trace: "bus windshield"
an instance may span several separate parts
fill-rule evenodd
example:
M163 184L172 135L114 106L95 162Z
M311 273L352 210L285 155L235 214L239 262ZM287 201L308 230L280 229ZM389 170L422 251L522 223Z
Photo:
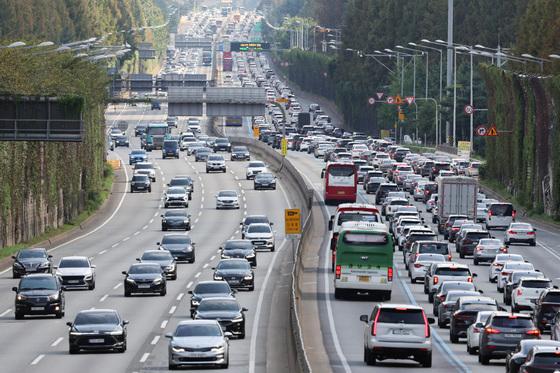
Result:
M156 135L154 136L161 135L165 135L167 132L167 125L163 126L150 126L150 124L147 128L146 133L148 135Z

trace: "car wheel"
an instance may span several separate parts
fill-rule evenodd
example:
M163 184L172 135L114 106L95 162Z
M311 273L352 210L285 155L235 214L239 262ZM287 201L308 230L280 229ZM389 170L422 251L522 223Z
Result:
M126 352L127 347L126 340L123 345L118 351L119 353L123 353Z
M457 335L450 330L450 339L451 343L455 344L459 342L459 339Z
M151 194L152 190L150 186L148 189L148 193L149 191Z
M130 297L131 295L131 294L130 290L126 289L125 288L124 295L126 297Z
M253 285L249 287L248 290L249 291L254 291L255 287L254 285Z
M177 272L175 272L172 277L171 279L173 280L177 280L178 276Z
M467 351L470 355L474 355L476 354L476 350L473 346L472 348L467 342Z
M370 366L376 364L376 360L375 355L373 355L365 346L364 349L364 359L366 364Z
M459 255L461 259L464 259L465 258L465 254L461 252L460 253Z
M209 171L210 170L206 169L206 173L209 173Z
M421 359L420 364L425 368L431 368L432 366L432 354L430 353L428 353Z
M191 230L191 226L192 225L188 224L185 229L186 231L190 231Z
M429 303L433 303L434 301L434 294L433 292L429 292L428 297Z
M273 252L275 251L275 246L273 245L270 251Z
M536 246L536 240L535 240L531 242L530 245L531 246Z
M69 354L75 354L79 353L79 348L74 347L70 346L69 349Z
M56 313L55 316L57 319L61 319L64 315L64 312L62 311L60 311Z
M438 327L443 328L447 327L446 326L446 323L443 321L438 317Z
M415 277L411 277L411 283L414 284L416 283L416 278Z
M92 282L91 286L90 284L88 288L90 290L94 290L95 288L95 282Z
M167 227L163 226L162 227L162 231L167 231Z
M189 193L188 200L192 200L192 195L193 194Z
M229 354L226 361L224 364L222 364L221 368L224 369L228 369L229 365Z
M12 278L15 279L21 278L20 277L17 273L13 272L12 274Z
M160 296L165 296L167 292L165 287L160 293Z
M130 193L134 193L134 189L131 188L130 191Z
M479 261L476 259L473 260L475 266L478 266L479 265Z
M504 243L506 245L510 245L510 241L509 240L505 240Z
M484 354L481 353L483 352L479 352L478 359L479 363L483 365L488 365L490 360L488 356Z
M179 367L175 364L169 363L168 365L168 369L171 370L177 370L178 368Z
M24 313L20 312L17 312L16 310L15 314L15 318L16 320L20 320L24 318Z
M334 294L335 299L342 299L343 297L343 293L341 289L336 289L335 287Z

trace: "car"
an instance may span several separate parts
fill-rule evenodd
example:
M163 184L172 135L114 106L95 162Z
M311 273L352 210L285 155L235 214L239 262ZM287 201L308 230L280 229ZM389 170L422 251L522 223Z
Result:
M256 190L269 189L276 190L276 178L272 173L266 172L262 172L257 174L254 178L254 189Z
M408 266L409 277L411 278L411 283L416 283L417 279L424 279L425 277L426 267L429 267L432 263L439 262L446 262L446 257L440 254L419 254L413 258L415 260L410 260Z
M244 235L244 238L251 241L255 250L262 249L270 250L271 252L275 252L275 240L274 233L270 224L264 223L251 223L247 228Z
M535 347L548 347L548 346L556 348L560 347L560 342L555 340L529 339L524 339L519 342L515 349L509 353L506 357L506 373L519 373L519 368L525 363L528 353Z
M211 298L215 298L234 297L235 291L231 289L230 285L225 281L200 281L193 290L189 290L187 293L191 295L190 306L190 315L192 319L200 303L204 299Z
M221 259L217 266L212 268L214 271L213 279L217 281L224 280L233 288L244 288L250 291L254 291L254 274L250 263L245 258L237 258L235 259Z
M170 229L178 229L187 231L191 230L191 215L187 213L187 209L181 209L177 210L168 210L161 214L162 221L161 222L162 231L166 231Z
M449 234L452 229L453 231L453 226L455 222L455 221L459 220L462 224L463 221L467 221L468 219L466 215L460 215L452 214L454 215L449 215L448 219L442 224L438 224L438 231L439 233L444 235L444 239L447 240L449 239ZM455 231L458 232L460 228L460 225L459 225L455 227Z
M169 187L174 187L179 186L183 187L187 191L189 200L192 200L192 194L194 191L194 183L193 179L189 176L185 175L178 175L173 177L167 185Z
M552 323L560 309L560 290L553 288L549 288L544 290L536 301L533 313L533 318L535 323L541 332L550 329Z
M216 152L220 151L224 151L231 152L231 145L228 139L226 138L216 138L213 145L213 150Z
M227 369L229 365L229 345L228 338L232 333L224 332L217 320L185 320L179 322L173 333L167 333L165 337L169 339L168 354L168 366L169 370L174 370L180 367L189 365L200 366L214 366Z
M434 319L426 316L423 309L417 305L381 303L375 306L370 316L361 314L360 320L366 324L364 331L364 362L368 365L375 365L376 360L395 359L413 359L417 361L424 367L432 367L432 347L430 325L434 323Z
M459 298L469 296L480 296L480 292L473 290L449 290L446 294L443 300L439 301L437 316L437 322L439 327L442 328L448 325L454 312L456 311L457 301Z
M135 137L141 136L145 133L147 128L147 124L141 123L140 123L135 126Z
M407 263L414 259L417 256L421 254L440 254L445 256L446 260L451 261L452 256L447 243L440 241L415 241L411 246L408 257L406 261Z
M257 267L257 256L252 243L250 240L240 239L242 240L229 240L224 243L223 247L220 247L221 257L222 259L239 258L243 258L249 261L253 267Z
M165 297L167 291L166 282L166 277L160 265L156 263L135 263L130 266L128 271L124 271L121 273L125 276L124 281L124 296L129 297L136 293L147 293L158 294Z
M166 191L164 195L164 207L167 208L174 207L178 207L187 208L189 204L188 200L189 200L186 189L181 186L172 186L174 187L169 187Z
M249 151L246 146L233 146L231 152L230 160L233 161L243 160L250 161L250 155Z
M506 262L503 266L501 271L498 276L497 283L497 291L501 293L504 292L505 287L508 275L513 271L517 271L521 270L526 271L535 271L533 264L526 262Z
M140 191L151 192L152 188L151 187L151 183L150 179L148 175L138 174L134 174L131 179L130 184L130 193L132 193Z
M371 194L376 192L382 183L386 183L386 179L383 177L371 177L366 181L368 182L364 182L364 189L366 190L366 194Z
M137 261L141 263L156 263L160 265L166 279L173 280L177 280L177 267L175 259L169 251L165 250L146 250L140 258L136 258Z
M85 288L89 290L95 289L95 285L96 275L95 270L96 266L91 263L90 259L86 256L68 256L61 258L57 266L53 267L56 270L55 273L61 280L62 284L66 289L77 288Z
M489 282L497 282L498 277L502 269L504 264L509 261L524 262L523 256L518 254L513 254L507 253L509 254L497 254L496 257L490 266L489 275Z
M553 288L551 280L547 278L521 278L517 286L513 291L511 295L511 307L513 312L519 312L522 310L530 310L532 311L535 306L537 300L545 289Z
M45 248L26 248L18 251L12 258L14 261L12 265L12 277L16 279L28 274L37 273L52 273L52 255L49 254Z
M62 284L59 277L50 273L35 273L26 275L21 278L17 287L11 288L16 294L14 311L16 320L22 319L27 315L47 315L54 314L56 318L62 318L65 313L65 297Z
M115 140L117 136L123 136L124 134L122 130L116 127L113 127L110 129L109 136L111 140Z
M467 332L467 352L472 355L476 354L478 350L479 346L479 341L480 333L489 317L495 311L479 311L476 316L476 318L472 324L468 327Z
M156 178L155 169L153 163L149 162L136 162L134 166L134 174L143 174L148 175L152 182L156 182Z
M230 333L238 339L245 339L245 312L249 310L245 307L241 307L236 299L231 297L212 297L202 299L198 307L193 316L194 320L217 320L224 331Z
M532 246L536 246L536 229L531 224L527 223L511 223L506 231L505 236L505 242L508 246L512 243L526 243Z
M245 238L245 234L249 225L255 223L264 223L268 224L273 227L274 223L270 222L270 221L266 215L247 215L240 224L241 228L241 236L243 240Z
M160 250L164 250L169 251L174 258L178 262L182 262L195 263L195 249L196 245L192 240L190 236L181 234L167 234L162 237L162 241L156 243Z
M127 136L123 134L124 135L120 135L114 136L113 140L114 144L114 147L120 147L118 146L124 147L128 147L130 146L129 141Z
M159 101L153 100L151 102L151 110L161 110L161 105Z
M394 191L398 191L398 187L396 184L392 183L381 183L375 193L376 194L375 199L375 204L379 205L383 203L388 193Z
M265 163L261 161L252 161L247 165L246 172L246 179L249 180L254 179L256 175L257 174L261 172L268 172L267 167Z
M515 293L522 278L528 278L541 279L545 278L544 274L540 271L526 270L514 270L507 276L503 294L503 302L507 305L511 305L513 291Z
M168 116L166 121L168 126L169 127L173 127L177 128L178 126L179 118L175 116Z
M514 351L518 343L524 339L540 339L541 333L534 323L530 315L517 313L499 312L493 312L490 316L480 334L479 350L478 361L483 365L488 365L491 359L500 358L505 358L510 352Z
M196 142L192 142L188 143L186 147L187 155L192 155L199 149L206 148L206 143L201 141L194 141Z
M558 367L560 364L560 346L547 346L537 345L528 352L525 362L519 367L519 372L526 373L556 372L558 371Z
M493 311L504 310L499 306L498 301L492 298L479 295L480 296L467 296L458 298L454 307L454 311L451 316L450 323L449 336L451 343L458 343L460 338L467 338L467 330L470 325L475 322L477 313L481 311Z
M213 153L212 149L211 149L207 147L200 147L202 148L197 148L193 150L194 158L195 162L206 162L209 155Z
M229 208L238 209L240 208L239 201L239 196L236 190L223 190L218 192L215 196L216 200L216 209L222 209Z
M492 238L483 238L479 240L479 241L473 252L473 261L474 265L479 265L480 262L487 262L492 263L498 254L504 253L508 253L508 248L500 239Z
M179 142L176 140L164 140L162 147L162 158L165 159L169 157L175 158L179 159Z
M455 240L462 226L465 225L472 223L473 222L466 219L456 219L452 224L451 226L446 228L446 232L444 232L444 238L445 238L451 243L455 242Z
M132 165L139 162L147 162L148 160L148 156L146 152L147 151L140 149L142 150L132 150L129 154L129 165Z
M446 281L463 281L472 282L476 274L471 272L468 265L451 262L447 262L443 263L435 263L431 265L430 269L426 272L426 276L424 280L424 291L428 296L429 302L432 303L434 299L434 295L438 292L439 287Z
M480 240L487 238L492 238L489 232L484 230L474 229L468 229L461 234L457 237L457 241L455 242L456 250L459 254L460 258L464 258L468 255L474 255L474 251Z
M122 319L118 312L112 309L91 309L80 311L76 316L73 322L67 322L66 324L69 328L68 340L69 344L69 354L75 354L83 350L88 351L114 351L124 353L127 348L127 330L128 320Z
M222 155L214 154L209 154L207 158L206 165L206 173L209 173L211 171L220 171L225 173L226 171L226 166L224 157Z
M192 131L196 133L200 133L201 131L200 120L197 118L188 118L187 121L188 128Z
M438 316L439 311L439 305L445 301L448 292L453 290L470 291L476 291L476 287L475 287L474 283L465 281L459 281L449 280L442 283L435 296L434 295L433 309L432 311L435 316Z

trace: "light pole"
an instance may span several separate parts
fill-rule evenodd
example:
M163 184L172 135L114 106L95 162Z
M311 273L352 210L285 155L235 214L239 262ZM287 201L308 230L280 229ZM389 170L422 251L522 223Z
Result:
M540 69L542 73L544 69L544 62L551 62L551 60L537 57L530 55L532 54L525 53L520 55L530 60L534 60L534 62L536 62L540 65Z

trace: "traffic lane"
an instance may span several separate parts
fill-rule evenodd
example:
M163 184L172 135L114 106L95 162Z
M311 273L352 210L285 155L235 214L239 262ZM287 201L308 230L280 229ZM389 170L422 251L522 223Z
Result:
M242 306L249 308L246 321L246 341L240 341L232 340L230 346L230 370L246 372L250 354L250 340L252 336L251 332L259 296L262 290L264 277L270 266L273 256L278 254L287 255L287 249L273 253L261 252L257 254L258 265L255 271L255 291L251 292L240 290L236 296ZM267 214L273 222L281 222L283 215L283 210L286 206L280 191L262 191L255 192L250 190L251 181L242 181L241 175L243 175L245 162L228 162L228 168L233 172L232 176L237 176L236 181L242 185L242 190L247 196L247 214ZM134 368L139 371L158 370L166 370L168 361L167 339L158 338L146 364ZM178 322L189 318L188 313L190 298L187 294L182 300L179 307L181 311L175 316L171 318L170 322L166 325L165 332L172 332ZM210 259L209 265L205 268L190 288L194 287L197 281L212 280L213 276L212 268L221 260L217 251ZM275 224L277 244L282 240L283 224ZM236 230L228 239L241 238L239 230ZM269 286L276 284L275 277L281 275L277 272L269 282ZM259 338L270 342L266 335L261 332ZM269 314L269 309L263 309L262 314ZM275 348L279 349L283 347L276 343ZM216 229L211 224L208 229ZM225 213L227 211L221 211L217 214ZM221 246L223 242L216 246Z

